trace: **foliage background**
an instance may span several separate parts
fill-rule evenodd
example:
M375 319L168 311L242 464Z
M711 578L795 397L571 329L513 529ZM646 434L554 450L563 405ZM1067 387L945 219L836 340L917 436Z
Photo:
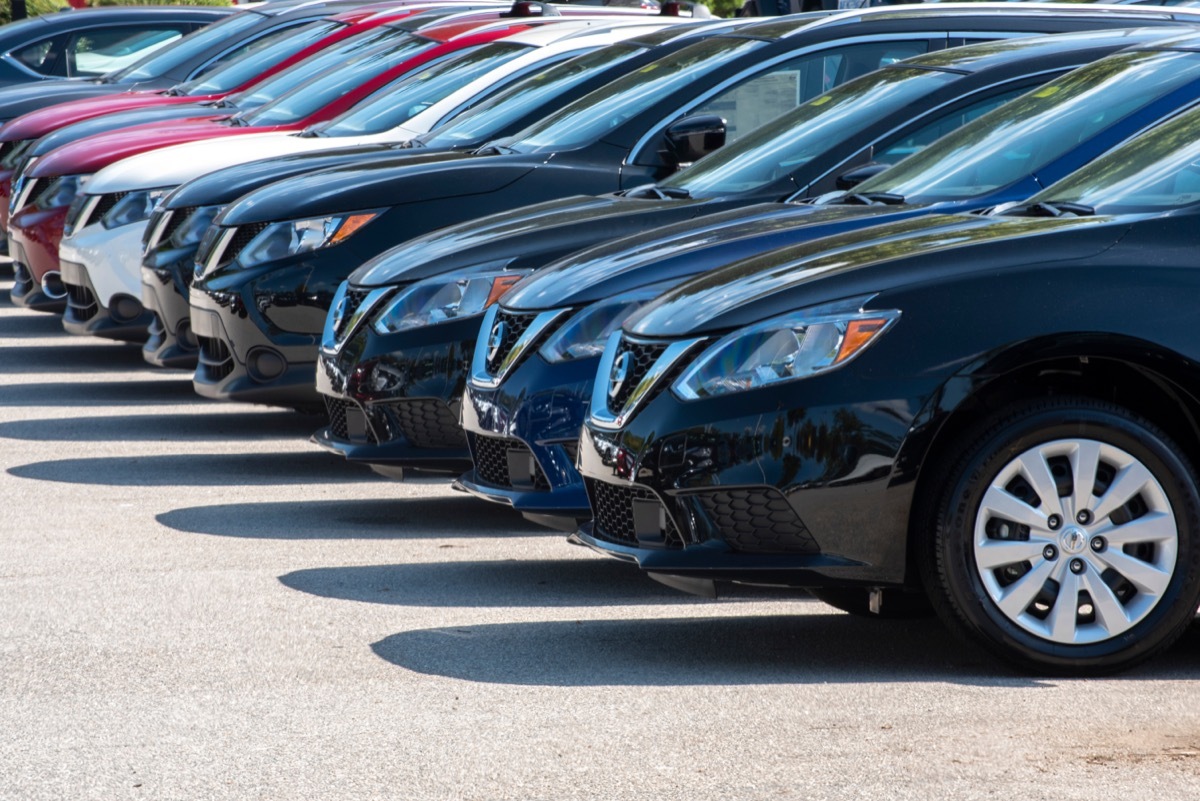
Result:
M89 6L142 5L185 5L226 6L230 5L229 0L87 0ZM56 11L69 6L66 0L26 0L26 5L29 16L35 16ZM11 0L0 0L0 23L6 23L11 21Z

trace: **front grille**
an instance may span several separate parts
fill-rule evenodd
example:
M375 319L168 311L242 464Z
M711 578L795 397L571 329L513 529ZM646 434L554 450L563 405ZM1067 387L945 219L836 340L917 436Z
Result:
M18 182L17 187L14 191L14 200L11 211L15 213L33 202L37 196L39 179L33 178L28 178Z
M244 248L267 227L270 223L262 222L238 227L220 258L220 263L225 264L236 260Z
M98 303L90 287L64 283L67 296L67 307L65 315L71 322L87 322L99 313Z
M372 291L368 289L356 289L348 287L346 292L343 310L334 333L337 340L341 340L346 334L346 327L364 300Z
M172 210L168 210L164 213L172 215L160 235L158 243L166 242L195 213L197 207L189 207Z
M342 440L348 440L349 436L346 419L346 414L348 402L344 400L326 396L324 399L329 419L329 428L332 435L336 438Z
M610 388L608 399L610 412L619 413L624 409L632 394L668 346L668 343L643 343L622 339L614 363L614 369L621 364L621 359L626 361L624 377L615 394Z
M618 485L587 478L586 485L594 516L593 533L600 538L622 544L638 546L657 545L669 548L682 548L683 542L671 516L656 495L644 487L628 485Z
M340 398L325 396L324 400L329 419L329 430L335 439L346 442L367 442L371 444L378 444L378 440L368 422L362 408L354 402Z
M234 364L231 352L223 339L197 336L199 351L197 371L203 379L212 382L220 382L234 371Z
M544 491L550 490L550 484L543 470L525 443L515 439L476 435L472 455L477 475L486 483L493 486L508 488L516 487Z
M693 496L698 503L704 515L712 524L722 538L738 551L761 553L817 553L820 549L813 536L785 498L776 489L763 487L702 492Z
M405 399L377 405L379 409L386 414L399 435L403 436L413 448L444 449L459 449L467 447L465 435L459 424L457 415L441 400L430 398L420 399Z
M87 226L98 222L110 211L111 211L120 200L130 193L127 192L115 192L101 195L99 201L87 217L79 220L75 226L75 230L81 229Z
M499 367L521 337L536 318L536 313L515 313L500 309L497 314L492 331L501 330L502 336L498 347L491 349L489 339L489 350L486 367L490 374L496 375ZM484 332L490 338L491 332Z

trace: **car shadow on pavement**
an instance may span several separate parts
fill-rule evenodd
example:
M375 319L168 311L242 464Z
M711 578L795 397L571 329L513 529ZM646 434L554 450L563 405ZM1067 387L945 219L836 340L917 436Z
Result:
M0 407L14 407L18 406L45 407L137 405L190 402L202 400L194 393L190 377L180 376L179 378L91 382L42 382L6 385L0 393Z
M69 336L63 329L61 316L56 314L42 313L30 313L17 316L5 316L0 319L0 339L22 339L39 338L58 335L65 337Z
M0 351L0 371L11 374L32 373L100 372L114 370L150 370L143 358L139 347L117 344L96 344L95 340L82 340L47 346L5 345ZM176 373L182 377L187 374Z
M464 503L462 497L409 498L247 503L192 507L179 509L157 515L157 522L179 532L250 539L295 540L415 539L457 537L494 536L509 533L525 536L533 534L562 535L529 523L510 509L481 504Z
M401 632L372 644L373 652L388 662L419 673L480 682L521 685L580 686L644 686L936 682L1018 688L1056 685L1071 679L1029 677L1015 673L989 655L954 638L937 620L871 620L834 612L818 614L622 620L582 620L462 626ZM1104 681L1196 679L1200 676L1200 637L1194 629L1169 652L1131 671Z
M477 561L355 566L298 570L279 577L279 582L292 589L325 598L402 606L461 608L506 608L596 606L643 604L713 604L712 600L691 596L657 583L632 566L611 559L587 557L578 559ZM814 600L803 591L727 585L721 601L773 598L808 601Z
M241 439L305 439L323 422L318 418L280 409L249 412L208 413L203 407L198 414L144 414L109 416L54 418L0 422L0 438L50 442L193 441Z
M323 452L305 453L281 453L182 454L69 459L40 462L10 468L8 472L16 477L85 485L126 486L259 486L305 482L326 484L358 482L366 480L387 481L373 474L367 466L351 464Z

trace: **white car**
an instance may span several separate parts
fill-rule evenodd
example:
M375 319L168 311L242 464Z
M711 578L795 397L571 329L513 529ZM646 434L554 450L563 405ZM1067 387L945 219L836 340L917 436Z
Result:
M438 61L387 86L341 116L301 133L276 132L238 136L235 141L221 138L164 147L118 161L92 175L76 202L86 226L66 232L59 249L62 279L68 295L68 307L63 319L64 328L72 333L133 341L144 339L149 319L141 304L141 252L146 219L157 200L182 183L215 170L270 157L372 143L400 144L431 130L509 84L559 61L663 27L687 20L675 17L576 18L529 30ZM121 195L119 202L103 215L91 213L102 196Z

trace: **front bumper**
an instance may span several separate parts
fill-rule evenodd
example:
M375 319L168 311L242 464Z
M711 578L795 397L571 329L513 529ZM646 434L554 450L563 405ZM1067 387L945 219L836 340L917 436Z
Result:
M598 359L581 359L555 364L547 362L535 353L530 354L493 389L468 384L463 403L463 425L469 438L474 466L459 479L460 486L478 497L507 504L528 515L582 520L592 517L583 480L574 467L580 427L586 418Z
M57 282L59 274L59 247L63 237L63 228L68 210L64 207L42 209L35 205L27 205L10 218L7 228L10 249L19 250L21 257L19 261L24 265L35 290L26 296L26 302L17 304L32 308L30 302L43 303L44 299L55 300L42 290L44 278L50 282ZM39 290L44 298L38 296Z
M845 370L801 382L693 402L680 401L664 386L658 386L622 429L605 429L589 418L581 433L578 460L595 517L571 536L572 541L639 565L651 573L699 579L791 586L900 586L912 580L907 567L907 533L914 481L898 478L897 456L922 401L919 387L883 386L856 380ZM898 397L885 389L912 391Z
M28 266L24 250L19 242L10 237L9 241L9 251L12 261L14 280L10 295L11 302L21 308L52 313L63 313L66 307L66 296L60 275L56 270L41 279L36 279Z
M143 347L143 359L151 365L168 368L193 369L197 366L199 346L191 327L190 308L190 285L194 270L195 248L186 248L181 255L178 251L152 254L153 262L144 262L141 271L141 300L152 316L149 326L149 337Z
M308 409L317 405L320 399L313 386L317 336L300 334L268 335L239 293L221 293L198 291L191 293L189 311L192 328L199 346L198 362L193 379L194 390L202 396L215 399Z
M64 328L70 333L138 343L146 340L151 317L142 304L137 262L141 239L141 225L135 224L107 230L100 224L93 224L82 229L63 241L60 247L61 276L68 298L64 318Z
M471 467L470 452L458 418L469 360L478 331L478 317L381 336L364 323L336 348L327 344L320 352L316 373L317 389L325 398L331 424L315 435L312 441L351 460L390 466L461 473Z

